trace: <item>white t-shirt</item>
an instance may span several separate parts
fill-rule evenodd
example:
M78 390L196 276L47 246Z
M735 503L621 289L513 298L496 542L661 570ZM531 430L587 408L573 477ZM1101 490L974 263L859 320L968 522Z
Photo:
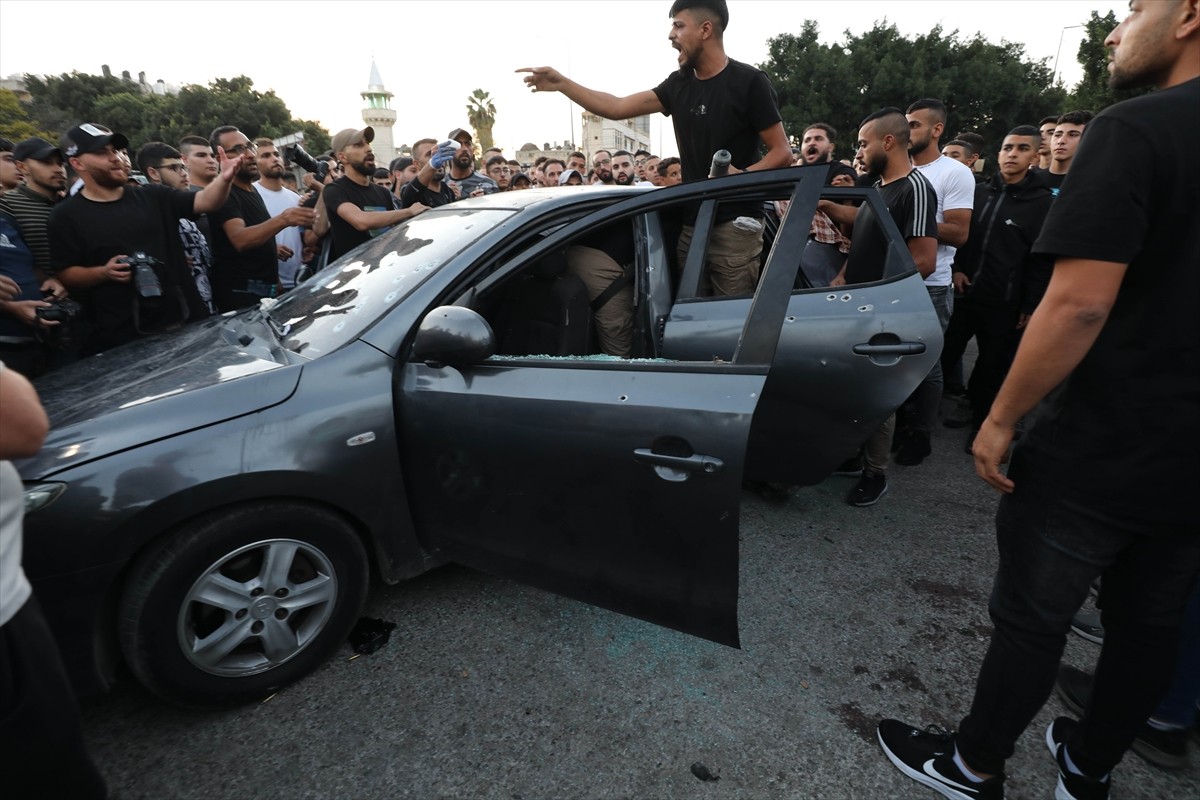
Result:
M24 487L16 470L10 462L0 460L0 626L7 624L31 596L31 587L22 569L22 525L24 509ZM0 371L6 368L0 361Z
M292 257L278 262L278 271L281 284L285 290L294 287L296 274L302 265L302 252L303 248L302 229L297 226L291 226L277 233L275 237L276 245L289 247L293 253ZM253 185L264 201L268 214L272 217L278 216L288 209L300 205L301 199L297 193L285 187L277 191L266 188L256 181Z
M948 210L973 209L976 184L973 174L969 167L954 159L944 156L939 156L933 161L917 167L933 186L937 195L937 207L936 220L939 224L945 221L944 212ZM937 246L937 258L935 271L924 280L928 286L949 286L952 282L952 265L957 248L940 242Z

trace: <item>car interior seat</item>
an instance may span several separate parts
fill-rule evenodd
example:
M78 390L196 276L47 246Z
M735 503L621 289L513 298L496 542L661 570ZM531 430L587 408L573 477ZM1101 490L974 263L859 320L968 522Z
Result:
M587 289L581 279L568 273L564 248L548 254L533 264L521 275L512 280L500 303L493 326L498 338L497 353L507 355L581 356L588 354L591 338L592 317Z

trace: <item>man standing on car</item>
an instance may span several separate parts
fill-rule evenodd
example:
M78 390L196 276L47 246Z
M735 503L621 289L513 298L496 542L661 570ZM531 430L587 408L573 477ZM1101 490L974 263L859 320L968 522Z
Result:
M673 116L684 182L707 178L715 151L725 149L733 156L727 173L786 167L792 163L791 149L781 119L774 90L763 71L728 58L723 47L723 35L730 18L725 0L676 0L671 8L672 26L668 37L678 54L680 68L655 88L621 98L582 86L549 67L527 68L518 71L530 73L523 81L535 91L560 91L587 110L609 119L626 119L657 112ZM762 224L734 223L739 216L761 221L761 203L721 203L707 245L707 275L714 295L723 296L751 294L755 288L762 244ZM694 229L690 219L679 237L677 255L683 264ZM768 154L759 159L759 144L765 145Z
M1057 798L1109 798L1111 772L1166 692L1173 676L1186 602L1200 573L1200 536L1195 505L1195 443L1200 440L1200 316L1194 310L1200 287L1200 227L1195 225L1200 167L1200 128L1180 122L1180 109L1200 109L1200 0L1132 0L1128 17L1108 36L1110 84L1116 90L1154 85L1159 90L1110 106L1093 119L1033 251L1056 258L1050 285L1029 323L1009 374L973 444L976 472L1002 494L996 520L1000 561L988 607L995 628L977 680L971 709L955 735L933 733L893 720L883 720L877 733L888 758L907 775L949 797L1002 797L1005 761L1052 691L1071 621L1097 576L1104 575L1099 601L1105 636L1089 704L1079 722L1061 716L1048 727L1044 738L1058 768ZM1040 403L1038 417L1016 448L1007 476L1001 470L1018 420Z

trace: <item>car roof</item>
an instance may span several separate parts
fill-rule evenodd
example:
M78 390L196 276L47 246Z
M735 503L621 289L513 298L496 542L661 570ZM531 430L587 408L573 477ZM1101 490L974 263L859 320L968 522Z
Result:
M599 186L544 187L523 190L499 192L479 197L464 199L451 204L457 208L521 210L544 206L592 202L601 197L607 197L612 200L628 197L658 188L651 186L636 186L624 187L599 185Z

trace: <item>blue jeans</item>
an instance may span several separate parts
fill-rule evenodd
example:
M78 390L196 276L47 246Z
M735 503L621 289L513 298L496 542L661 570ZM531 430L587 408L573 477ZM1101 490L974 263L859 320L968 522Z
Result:
M1158 721L1187 729L1195 723L1200 705L1200 581L1198 581L1188 603L1178 662L1176 666L1174 682L1153 716Z
M1018 738L1051 694L1072 617L1086 599L1091 581L1103 574L1100 606L1105 635L1089 707L1067 745L1074 763L1089 776L1106 775L1119 761L1138 730L1167 693L1177 661L1184 610L1200 570L1200 537L1192 527L1170 529L1103 515L1087 507L1063 500L1053 486L1039 485L1023 474L1022 451L1018 446L1009 472L1017 489L1001 499L996 519L999 565L988 607L995 628L978 677L971 712L961 722L957 742L964 761L979 772L1000 773Z

